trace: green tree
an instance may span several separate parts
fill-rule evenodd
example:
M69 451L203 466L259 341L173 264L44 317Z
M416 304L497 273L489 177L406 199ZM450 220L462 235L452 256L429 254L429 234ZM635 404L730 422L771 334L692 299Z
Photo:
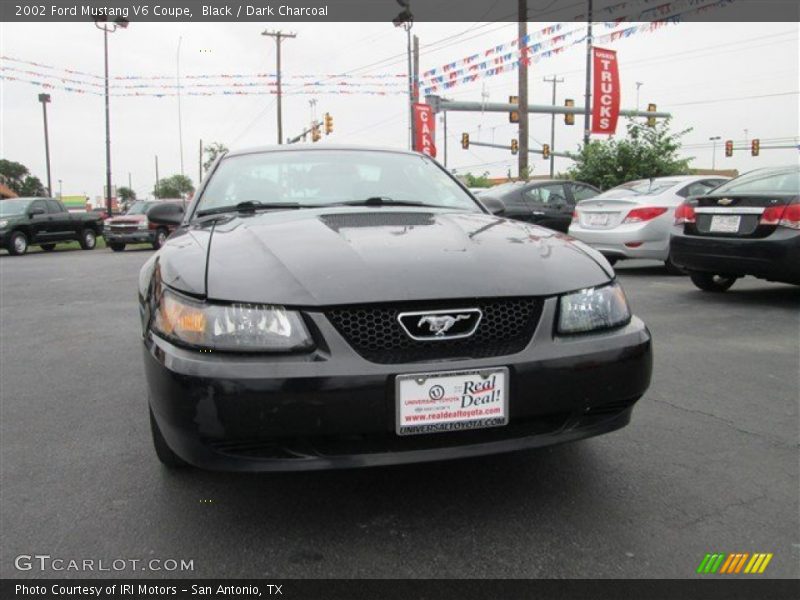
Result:
M190 178L181 174L176 174L160 180L152 192L155 198L180 198L187 194L194 193L194 187Z
M474 188L488 188L492 186L492 182L488 178L490 172L486 171L481 176L476 176L469 172L465 174L465 176L467 187Z
M207 157L203 164L203 172L208 171L211 166L218 156L225 153L229 150L223 143L218 142L214 142L203 148L203 152Z
M31 175L27 167L20 163L4 159L0 159L0 173L4 178L8 186L16 193L21 196L31 196L44 195L46 191L38 178Z
M134 190L128 187L119 187L117 190L117 194L120 200L124 202L128 202L136 199L136 194Z
M22 197L47 196L47 192L40 180L36 177L31 175L26 175L16 192Z
M595 140L582 147L576 157L576 164L567 172L570 178L588 183L605 190L632 180L685 174L689 173L689 163L692 159L683 159L678 156L681 145L681 138L692 129L688 129L678 132L671 132L669 119L657 123L655 127L650 127L645 124L631 119L627 124L627 134L625 138L611 138L607 140Z

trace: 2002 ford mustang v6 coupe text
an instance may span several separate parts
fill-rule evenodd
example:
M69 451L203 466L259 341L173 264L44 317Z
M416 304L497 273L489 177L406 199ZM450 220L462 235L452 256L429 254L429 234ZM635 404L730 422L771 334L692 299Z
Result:
M139 294L153 438L158 457L169 466L193 465L218 470L263 471L369 466L476 456L574 440L618 429L629 423L632 407L649 386L652 362L650 333L632 313L608 262L592 248L553 231L493 216L436 162L422 155L400 151L331 147L324 149L278 148L229 153L217 161L184 216L162 213L157 206L148 214L152 222L181 225L140 271Z

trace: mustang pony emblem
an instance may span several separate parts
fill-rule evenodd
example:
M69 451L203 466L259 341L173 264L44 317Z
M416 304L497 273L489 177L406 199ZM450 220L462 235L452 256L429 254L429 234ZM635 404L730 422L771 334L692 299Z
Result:
M442 336L455 325L455 322L471 318L469 314L460 314L455 316L449 315L443 315L439 316L435 315L427 315L422 317L418 322L417 327L420 328L427 323L430 331L434 333L435 336Z

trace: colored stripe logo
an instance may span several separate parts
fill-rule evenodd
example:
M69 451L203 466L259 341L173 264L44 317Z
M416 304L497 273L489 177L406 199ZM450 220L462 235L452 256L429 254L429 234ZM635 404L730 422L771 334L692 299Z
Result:
M707 553L696 570L697 574L762 574L766 569L773 556L773 553Z

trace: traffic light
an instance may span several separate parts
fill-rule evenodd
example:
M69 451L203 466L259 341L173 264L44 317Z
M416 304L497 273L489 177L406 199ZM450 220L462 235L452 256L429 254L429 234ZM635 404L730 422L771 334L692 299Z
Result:
M648 116L647 121L647 126L651 127L655 127L656 123L656 116ZM648 104L647 112L652 113L657 112L657 106L653 102Z
M755 157L759 156L760 150L760 140L758 139L753 139L751 142L751 155Z
M568 113L564 115L564 121L566 125L574 125L575 121L575 115ZM570 108L574 107L574 99L565 99L565 107Z
M320 130L319 123L313 123L312 125L311 134L312 142L316 142L320 140L322 136Z
M516 139L512 139L511 142L511 151L512 155L516 155L518 152L518 140Z
M326 136L333 132L333 118L327 111L324 115L324 132Z
M461 144L462 148L466 150L467 149L469 148L469 134L467 133L462 133L461 140Z
M728 139L725 143L725 156L728 157L732 157L733 155L733 141Z
M550 156L550 148L549 144L543 144L542 147L542 155L544 159L548 159Z
M519 112L514 110L509 112L509 123L519 123ZM518 104L519 101L518 96L509 96L509 104Z

